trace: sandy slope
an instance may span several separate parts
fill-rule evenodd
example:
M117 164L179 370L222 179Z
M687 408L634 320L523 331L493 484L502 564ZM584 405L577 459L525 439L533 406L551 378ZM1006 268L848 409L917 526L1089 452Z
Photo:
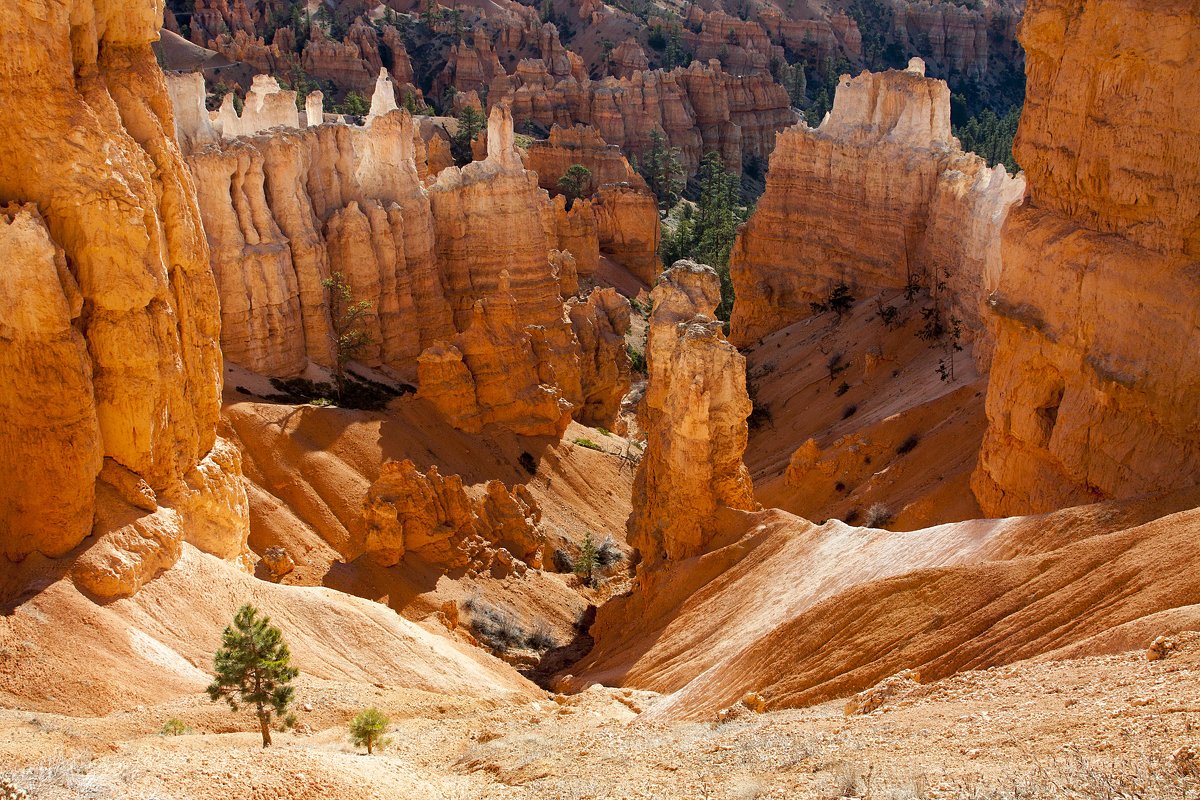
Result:
M930 677L1027 658L1088 639L1151 614L1200 602L1200 585L1190 578L1200 566L1200 511L1186 511L1158 519L1161 514L1197 505L1196 490L1160 500L1071 509L1044 516L948 524L909 533L850 528L834 520L819 527L775 509L755 514L728 513L723 521L727 545L666 572L640 577L640 589L603 607L593 630L597 647L571 670L574 688L596 682L675 693L655 709L655 716L703 718L749 691L760 691L774 708L801 705L854 693L903 668L920 668ZM1183 628L1193 623L1193 613L1173 620Z
M445 694L495 698L531 696L535 688L505 664L478 649L448 639L399 616L385 606L323 588L279 586L247 575L186 545L181 560L133 597L98 606L64 579L58 581L0 617L0 701L7 706L75 714L102 714L200 692L210 679L207 674L223 628L241 603L251 602L266 613L284 632L298 667L307 675L327 680L385 684Z
M749 382L758 407L768 410L770 417L752 430L746 456L760 503L815 520L838 518L862 525L870 506L882 502L892 514L891 529L909 530L982 516L968 485L986 425L983 406L986 383L977 374L967 351L956 355L956 381L941 381L936 367L945 354L916 336L920 327L919 302L906 303L901 292L879 297L881 304L897 306L897 319L889 328L878 318L876 298L864 298L841 318L831 312L804 320L769 336L747 353ZM801 483L788 483L786 473L791 455L811 437L821 452L819 466ZM910 435L919 439L909 453L896 450Z

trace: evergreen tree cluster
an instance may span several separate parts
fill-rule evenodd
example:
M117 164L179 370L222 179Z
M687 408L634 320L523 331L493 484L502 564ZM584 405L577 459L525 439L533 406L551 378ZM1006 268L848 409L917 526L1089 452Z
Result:
M991 108L984 108L978 115L972 116L963 124L954 126L954 133L960 141L964 150L972 151L985 159L989 165L1003 164L1010 173L1016 173L1019 169L1013 153L1013 144L1020 119L1021 107L1013 106L1002 116L997 115Z
M716 311L717 318L729 322L735 297L728 265L738 226L749 217L749 209L739 204L740 178L736 173L727 170L719 154L711 151L703 159L700 169L700 193L694 208L689 204L684 204L680 210L680 218L675 230L664 234L660 251L664 265L669 266L679 259L687 258L714 267L721 279L721 301Z

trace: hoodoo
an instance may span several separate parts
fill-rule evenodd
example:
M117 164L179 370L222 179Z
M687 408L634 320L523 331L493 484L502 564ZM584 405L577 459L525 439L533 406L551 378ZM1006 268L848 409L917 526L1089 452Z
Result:
M1025 189L1023 178L1009 176L1001 165L990 169L980 157L962 151L950 128L950 90L945 82L925 77L925 64L915 58L907 70L842 76L832 111L817 129L802 124L783 132L773 154L765 192L752 218L740 233L729 262L737 298L731 325L731 340L743 347L812 314L811 304L823 300L838 283L866 293L904 288L910 284L947 283L957 312L974 335L987 338L982 321L984 300L995 287L1001 273L998 229Z

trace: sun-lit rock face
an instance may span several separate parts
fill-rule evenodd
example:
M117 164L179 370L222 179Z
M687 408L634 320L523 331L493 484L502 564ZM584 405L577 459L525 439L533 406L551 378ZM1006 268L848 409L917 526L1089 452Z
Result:
M1002 168L990 169L976 155L963 153L950 131L949 89L943 81L925 78L923 62L915 58L908 70L841 78L832 112L818 129L801 124L782 133L771 161L766 190L750 220L739 234L731 256L731 273L738 298L731 322L731 340L742 347L812 314L811 303L825 300L834 285L845 283L859 298L880 290L903 288L914 276L928 286L940 281L950 289L951 301L968 334L980 344L985 360L990 341L982 323L982 305L1000 277L999 230L1011 206L1022 198L1024 179L1009 177Z
M616 362L587 373L603 385L584 387L580 358L626 359L624 352L607 348L583 352L563 303L579 289L579 272L594 273L599 252L597 224L586 200L568 214L560 198L556 206L523 164L514 142L511 116L497 108L490 116L486 158L461 168L447 167L426 185L419 178L415 142L420 140L406 111L387 110L392 90L385 74L379 76L383 97L365 126L330 124L302 130L282 129L199 149L190 158L222 300L225 357L253 371L274 376L298 375L311 363L328 367L334 362L333 327L324 280L337 272L345 276L354 300L371 304L362 322L371 342L356 359L412 383L456 426L475 433L494 423L527 435L561 435L574 410L583 413L585 391L610 392Z
M304 130L283 130L203 149L189 157L222 301L222 346L227 358L247 368L270 375L296 374L310 361L327 366L333 364L333 332L324 280L337 271L345 275L355 299L370 301L373 311L366 323L374 344L361 357L367 365L392 367L404 380L415 376L416 358L424 347L453 334L450 310L439 278L432 211L415 169L412 123L406 112L392 111L363 128L331 124Z
M1200 270L1200 226L1200 106L1195 93L1200 67L1193 56L1200 44L1200 11L1192 3L1172 2L1031 0L1021 35L1027 54L1028 92L1015 152L1029 179L1029 200L1011 215L1002 235L1004 270L991 302L998 335L987 401L989 426L972 485L984 511L993 515L1021 514L1194 484L1200 474Z
M722 507L749 510L757 509L749 473L742 460L748 437L747 419L752 409L745 382L745 359L722 335L722 323L713 316L720 299L720 279L711 267L682 260L663 273L651 296L653 304L646 353L648 374L647 389L638 410L638 425L647 435L646 447L635 478L633 515L630 520L629 540L647 564L687 558L704 552L717 510Z
M541 566L545 539L540 525L541 509L525 487L518 484L510 493L500 481L489 481L482 498L474 499L465 492L461 475L442 476L434 465L424 474L408 459L401 462L387 462L382 467L380 477L370 486L363 504L361 551L381 565L392 566L411 556L448 570L472 566L481 569L494 563L512 565L512 559ZM503 550L513 558L496 557L499 550Z
M0 359L6 383L0 421L0 546L11 560L35 552L61 557L94 532L99 537L181 501L191 473L215 452L221 378L218 301L191 181L172 136L174 124L167 88L150 46L161 23L161 8L99 0L69 4L16 2L0 18L0 83L21 89L0 96L0 115L21 122L0 136L0 242L6 265L0 289ZM146 525L120 542L121 558L137 563L169 565L178 554ZM195 519L245 501L235 463L227 463L229 480L206 481L205 493L225 495L189 505ZM113 479L132 491L116 492L120 520L97 511L96 487L107 493ZM246 533L234 525L211 545L225 553L243 551ZM168 538L185 536L182 505L165 524ZM131 585L117 580L105 586L121 594Z

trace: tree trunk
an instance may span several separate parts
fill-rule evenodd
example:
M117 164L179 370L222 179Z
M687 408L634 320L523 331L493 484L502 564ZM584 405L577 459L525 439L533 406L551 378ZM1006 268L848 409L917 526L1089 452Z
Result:
M372 755L372 737L368 736L366 740L366 746L368 751L368 755Z
M268 747L272 744L269 720L269 715L259 714L259 719L262 738L263 741L262 746L264 748Z

